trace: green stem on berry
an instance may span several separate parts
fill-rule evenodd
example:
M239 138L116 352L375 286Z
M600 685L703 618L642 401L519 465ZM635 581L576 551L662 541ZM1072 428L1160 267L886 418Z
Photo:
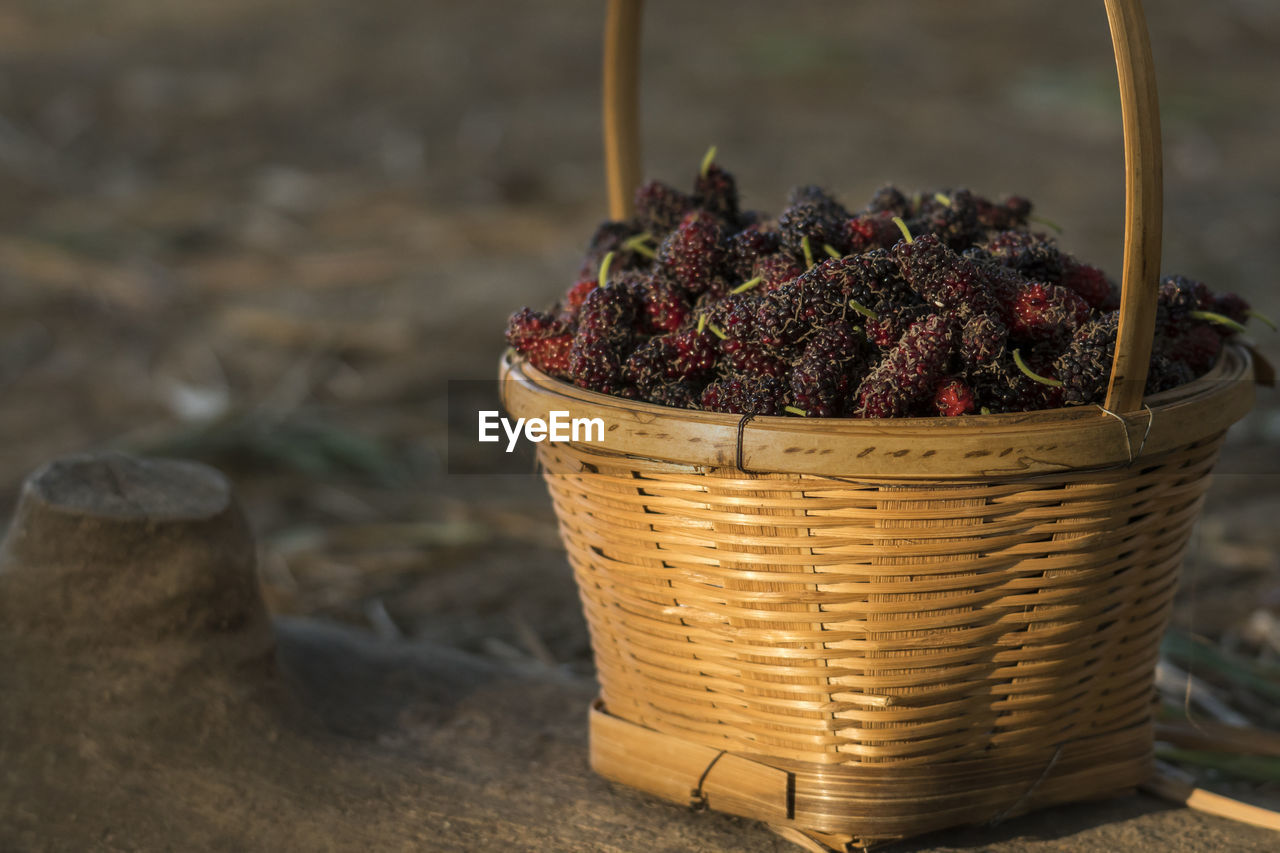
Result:
M1062 234L1064 230L1060 225L1053 221L1038 215L1029 215L1028 218L1029 221L1044 225L1050 228L1058 234Z
M824 251L832 258L838 259L844 256L839 251L829 244L824 243L823 246Z
M949 207L952 205L952 201L950 197L941 192L937 192L933 195L935 200L944 205Z
M1015 364L1021 372L1033 381L1052 387L1062 387L1062 381L1042 376L1034 372L1027 366L1020 353L1020 349L1014 349L1012 355Z
M732 294L736 294L748 291L760 284L763 280L763 277L758 276L749 280L734 288L729 292Z
M700 167L699 175L704 178L706 177L710 167L714 161L717 151L717 147L713 144L705 154Z
M607 285L608 273L615 256L615 252L610 251L603 258L600 265L597 282L599 287L603 288Z
M1255 318L1267 325L1274 331L1280 331L1277 327L1276 323L1266 315L1254 309L1248 309L1246 312L1246 317Z
M805 236L802 240L802 249L807 268L812 268L815 264L809 236Z
M632 251L650 259L656 259L656 252L651 248L645 244L653 240L653 236L648 232L644 232L627 238L621 245L621 249Z
M910 232L910 231L905 222L901 217L896 216L892 218L892 222L898 227L908 244L913 243L914 239Z
M1191 318L1208 322L1223 326L1235 332L1246 332L1245 326L1237 321L1226 316L1215 312L1200 310L1194 310L1188 313Z
M849 299L849 306L862 315L873 321L879 319L879 315L874 311L855 300Z
M729 336L714 324L708 323L706 327L708 329L721 340L725 340Z
M979 412L982 415L990 415L991 411L987 406L981 406Z
M699 315L697 324L696 329L696 334L701 334L705 328L707 323L707 317L704 313L703 315Z
M802 417L807 417L807 411L804 409L789 405L784 407L784 411L788 413Z

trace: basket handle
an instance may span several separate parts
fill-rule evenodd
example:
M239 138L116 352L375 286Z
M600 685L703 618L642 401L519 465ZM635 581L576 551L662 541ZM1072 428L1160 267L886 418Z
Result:
M1154 332L1162 235L1162 152L1158 104L1150 42L1141 0L1104 0L1117 64L1123 126L1126 176L1125 230L1120 315L1117 343L1104 408L1115 413L1131 413L1141 409ZM632 198L641 176L637 99L640 29L643 0L609 0L605 32L603 75L604 144L610 217L621 220L633 214Z

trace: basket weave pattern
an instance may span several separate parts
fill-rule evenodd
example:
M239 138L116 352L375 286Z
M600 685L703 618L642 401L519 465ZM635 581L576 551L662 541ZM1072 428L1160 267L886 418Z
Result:
M589 623L604 703L610 713L664 734L734 753L815 765L933 767L980 758L995 768L1098 736L1149 728L1154 664L1175 588L1176 573L1222 440L1218 434L1126 469L1073 471L1018 481L967 481L909 484L699 468L589 451L581 446L543 445L540 456ZM1043 757L1022 770L1023 784L1001 791L991 809L1009 807L1042 770ZM1145 763L1151 745L1148 736L1129 739L1128 753L1108 760ZM982 774L969 774L968 785L983 787Z

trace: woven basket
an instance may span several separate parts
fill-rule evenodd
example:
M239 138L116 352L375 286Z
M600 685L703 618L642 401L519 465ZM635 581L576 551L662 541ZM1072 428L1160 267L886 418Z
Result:
M1160 141L1145 21L1138 0L1107 0L1122 94L1127 168L1126 232L1121 326L1106 405L1007 415L881 421L753 417L671 409L583 391L509 357L502 362L504 405L516 417L546 417L551 410L605 422L604 443L543 443L538 452L588 620L602 691L591 711L591 760L597 773L666 799L766 821L794 839L839 848L1008 817L1053 803L1107 796L1140 784L1152 773L1154 668L1176 585L1176 573L1226 429L1253 405L1253 364L1246 350L1230 345L1210 375L1144 401L1141 395L1152 341L1160 241ZM624 217L637 176L635 94L639 2L612 0L606 35L606 145L612 214Z

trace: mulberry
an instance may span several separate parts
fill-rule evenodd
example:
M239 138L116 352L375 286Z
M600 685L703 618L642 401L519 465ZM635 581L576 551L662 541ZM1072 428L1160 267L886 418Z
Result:
M868 213L887 213L891 216L897 216L905 219L911 215L910 201L900 190L890 185L881 188L874 194L868 207Z
M1046 384L1031 378L1017 364L1013 352L1007 352L994 362L969 371L965 377L974 393L976 405L993 413L1024 412L1061 406L1063 401L1063 387L1055 384ZM1060 376L1053 359L1055 353L1050 346L1040 345L1017 351L1029 370L1056 383Z
M755 277L757 259L777 252L780 245L780 239L777 232L757 224L748 226L729 238L727 268L738 278L745 281Z
M913 324L897 343L863 379L857 391L856 416L869 418L901 417L909 415L920 402L928 398L944 374L953 350L951 329L943 316L931 314Z
M1113 359L1118 328L1118 313L1112 312L1088 323L1078 329L1066 349L1054 363L1056 377L1063 383L1062 390L1063 402L1068 405L1102 403L1105 396Z
M1083 297L1072 290L1062 286L1032 282L1012 288L1012 292L1005 294L1001 306L1003 319L1011 335L1022 340L1035 341L1068 337L1090 317L1090 307Z
M573 337L566 324L550 315L524 307L509 319L506 335L508 343L527 358L536 367L552 375L563 376L568 373L570 351Z
M932 234L949 247L958 251L968 247L985 236L985 230L979 221L979 207L976 199L969 191L963 189L948 193L939 192L924 197L919 211L913 221L912 233Z
M691 306L683 290L663 278L650 275L633 282L632 287L640 304L639 318L641 331L648 333L657 333L674 331L682 325L689 314Z
M1060 283L1064 276L1065 257L1053 241L1043 235L1016 230L999 232L979 248L1002 265L1016 271L1026 279L1051 283Z
M731 372L752 375L766 375L776 377L782 377L790 371L790 364L778 355L776 351L757 343L750 343L732 338L722 343L721 348Z
M658 252L658 263L669 277L691 294L698 295L709 288L720 269L725 257L725 236L723 226L718 218L706 211L696 211L686 215L677 228L666 237Z
M992 313L995 309L995 300L991 292L989 281L978 264L952 251L936 235L924 235L910 242L903 240L892 249L907 282L924 301L939 307L954 311L964 306L976 313Z
M1080 262L1068 256L1063 258L1061 284L1079 294L1092 308L1100 309L1113 298L1116 288L1103 271L1095 267Z
M792 281L805 271L804 267L800 264L790 255L782 252L759 256L755 262L751 277L758 277L762 279L761 289L765 291L774 290Z
M702 393L700 401L704 409L734 414L781 415L786 405L786 387L781 379L771 376L733 374L709 383Z
M739 218L739 197L735 179L730 173L712 161L708 161L696 179L694 199L698 206L715 214L730 223L736 223Z
M804 240L808 239L811 252L820 253L823 245L830 245L842 254L847 248L847 224L851 217L848 211L820 188L813 186L803 186L792 190L789 206L779 215L778 222L782 248L798 260L804 256Z
M939 415L946 417L959 416L974 413L977 409L973 390L961 378L953 377L943 378L935 389L933 401Z
M984 228L1003 231L1024 228L1028 225L1033 206L1030 200L1017 196L1010 196L998 205L980 197L976 197L978 223Z
M850 394L852 381L851 375L860 361L864 360L865 351L862 336L848 326L836 325L820 329L806 345L801 356L791 372L789 382L795 404L809 416L832 417L841 415Z
M643 229L660 239L676 228L687 213L695 208L695 199L660 181L655 180L643 184L637 188L634 197L634 206L637 218Z

